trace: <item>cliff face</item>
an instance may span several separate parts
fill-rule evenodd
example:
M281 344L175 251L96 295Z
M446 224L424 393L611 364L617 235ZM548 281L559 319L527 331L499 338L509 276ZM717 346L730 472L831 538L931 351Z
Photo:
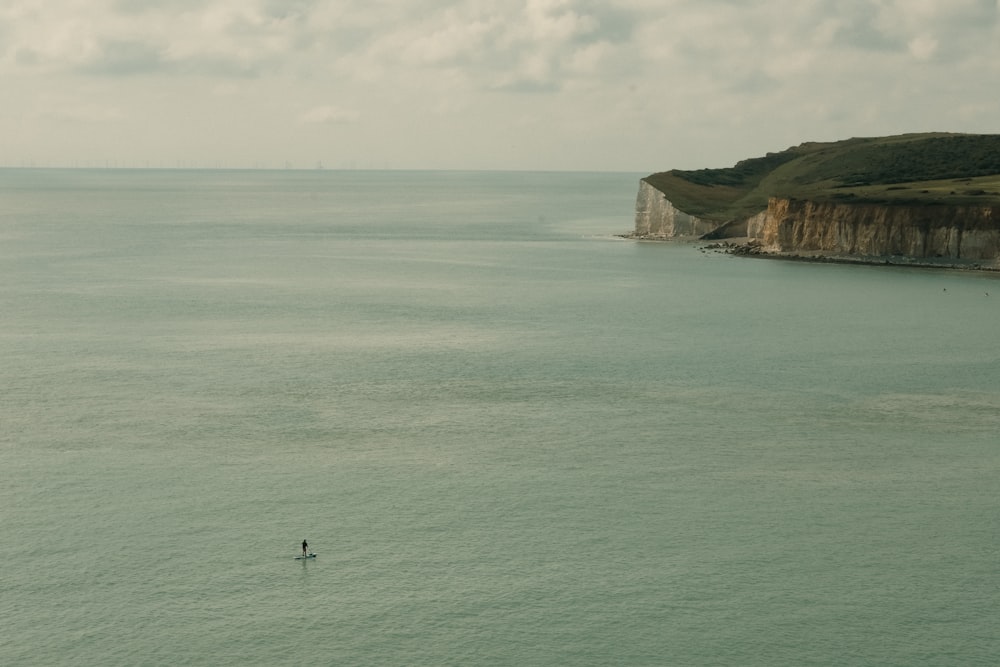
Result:
M761 251L768 253L809 253L850 256L858 258L900 256L921 259L1000 260L1000 206L915 205L815 202L785 198L771 197L766 210L746 218L721 224L704 220L683 212L666 199L664 193L641 180L637 200L634 236L641 238L674 239L717 239L745 237L757 243Z
M947 258L981 260L1000 258L1000 207L929 205L917 206L861 204L820 203L772 197L760 228L751 237L757 238L765 252L802 252L815 251L864 257L901 255L916 258Z
M634 235L641 238L655 238L672 239L699 238L714 230L719 225L708 222L679 210L665 197L664 193L658 190L645 181L640 181L636 204L635 228Z

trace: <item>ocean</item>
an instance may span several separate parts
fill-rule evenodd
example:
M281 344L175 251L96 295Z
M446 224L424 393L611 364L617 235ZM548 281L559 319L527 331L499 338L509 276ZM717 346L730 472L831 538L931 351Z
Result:
M639 174L592 173L330 171L0 170L0 517L0 665L488 665L993 666L1000 660L1000 346L1000 275L983 273L787 262L705 253L697 244L627 242ZM304 538L318 557L295 561Z

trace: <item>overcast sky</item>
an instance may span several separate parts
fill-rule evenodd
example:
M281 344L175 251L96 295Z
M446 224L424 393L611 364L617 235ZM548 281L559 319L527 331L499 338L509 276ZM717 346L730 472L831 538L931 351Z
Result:
M719 167L801 143L917 131L1000 132L1000 0L4 0L0 5L0 164L50 166L174 166L376 168L578 170L651 172L673 168Z

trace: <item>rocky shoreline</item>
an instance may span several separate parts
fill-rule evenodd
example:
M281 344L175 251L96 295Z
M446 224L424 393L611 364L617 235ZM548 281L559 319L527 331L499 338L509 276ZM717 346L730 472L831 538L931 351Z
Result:
M919 258L903 256L873 256L833 255L816 252L770 252L762 249L760 243L752 239L739 239L709 243L700 247L700 251L746 257L815 263L824 263L858 265L869 265L984 272L1000 272L1000 264L987 264L973 260L964 261L953 258ZM651 242L674 242L678 240L646 235L624 234L620 237L628 239Z

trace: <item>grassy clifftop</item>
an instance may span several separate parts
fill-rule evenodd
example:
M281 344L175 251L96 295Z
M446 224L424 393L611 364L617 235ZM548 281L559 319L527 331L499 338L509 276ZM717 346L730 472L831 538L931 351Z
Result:
M1000 135L925 133L872 138L857 138L831 143L804 143L781 152L741 161L731 168L660 172L643 179L663 193L678 209L701 218L722 222L747 216L763 210L772 196L821 201L919 205L1000 205Z

